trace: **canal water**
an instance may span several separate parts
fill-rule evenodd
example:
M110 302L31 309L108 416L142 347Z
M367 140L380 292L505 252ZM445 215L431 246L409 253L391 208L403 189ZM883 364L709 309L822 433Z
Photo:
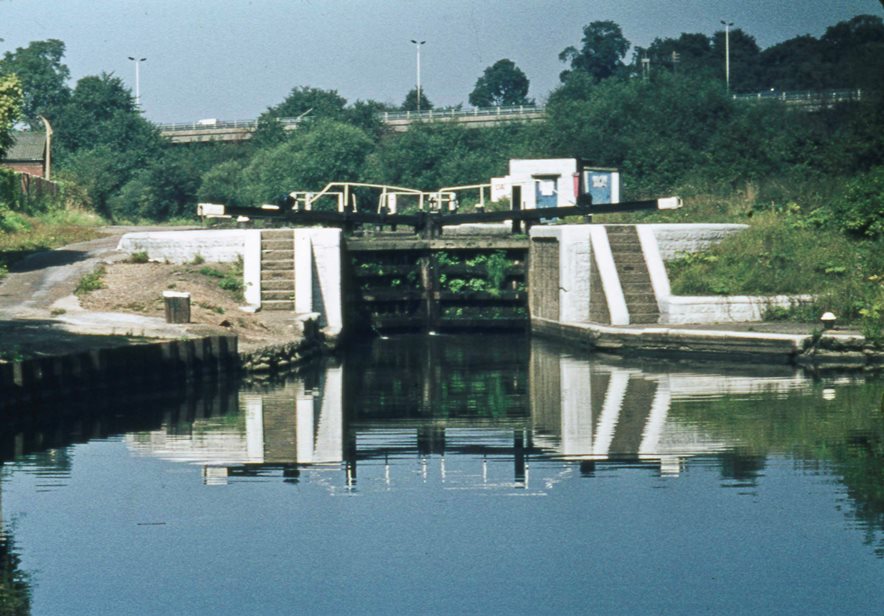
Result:
M44 422L2 435L0 571L0 613L78 614L877 614L884 612L884 383L870 376L808 375L789 367L727 366L658 360L641 362L575 354L544 342L511 336L402 336L367 341L298 374L266 383L203 383L190 390L137 397L97 396L85 406L43 409Z

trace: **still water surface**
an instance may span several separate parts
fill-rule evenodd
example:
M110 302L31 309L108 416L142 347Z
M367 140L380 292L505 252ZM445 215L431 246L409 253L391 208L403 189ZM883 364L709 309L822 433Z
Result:
M270 385L217 384L153 399L111 401L84 420L67 419L3 437L0 612L14 605L31 614L709 614L884 614L884 416L880 378L810 377L790 368L717 366L576 356L554 346L517 337L406 337L368 341L326 363Z

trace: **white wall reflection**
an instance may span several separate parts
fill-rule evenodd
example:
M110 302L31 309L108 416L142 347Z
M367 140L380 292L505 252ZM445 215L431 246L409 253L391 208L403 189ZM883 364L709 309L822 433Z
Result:
M330 364L308 383L305 379L294 379L268 391L240 393L240 414L195 420L188 430L165 428L126 436L130 449L140 454L203 465L206 484L226 483L232 469L287 468L296 477L298 468L328 465L345 471L348 485L356 481L357 465L383 460L385 484L390 485L390 459L411 459L421 465L423 479L428 478L428 458L439 457L437 476L444 482L453 476L445 456L481 460L481 471L462 474L487 483L487 459L511 459L513 466L512 477L517 485L527 485L529 460L616 461L658 465L662 475L677 475L689 457L723 451L740 445L706 433L698 424L672 416L673 401L790 393L809 387L809 381L798 372L782 368L775 374L757 375L670 368L664 361L652 369L568 355L541 343L534 343L527 361L528 382L521 392L523 403L518 412L492 416L463 414L439 416L428 414L398 418L374 411L384 405L370 396L347 399L349 373L346 364Z

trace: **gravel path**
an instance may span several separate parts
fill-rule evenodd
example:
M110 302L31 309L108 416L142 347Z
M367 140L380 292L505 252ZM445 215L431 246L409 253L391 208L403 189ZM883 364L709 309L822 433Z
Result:
M179 337L187 335L188 331L184 326L168 325L161 319L121 313L100 313L83 310L73 292L81 278L99 265L124 260L128 256L115 250L123 233L147 230L142 227L117 227L103 227L104 237L34 254L14 264L9 273L0 283L0 358L47 355L139 342L146 337Z

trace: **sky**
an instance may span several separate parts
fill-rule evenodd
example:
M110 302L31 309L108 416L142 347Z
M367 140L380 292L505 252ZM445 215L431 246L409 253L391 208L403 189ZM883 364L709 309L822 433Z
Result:
M714 33L725 19L755 37L762 49L801 34L822 35L827 27L862 13L884 17L880 0L291 0L0 0L0 53L27 45L31 41L53 38L64 41L73 85L78 78L103 72L116 74L135 91L135 65L127 57L147 57L140 70L141 103L146 117L154 122L189 122L210 117L225 120L251 119L283 100L293 87L306 86L336 90L349 101L371 99L399 105L416 81L416 49L410 39L426 40L421 49L421 86L426 95L437 107L465 103L482 71L501 58L510 58L526 73L532 85L529 95L541 102L558 83L558 74L566 67L557 57L566 46L581 47L582 27L596 20L614 20L632 45L647 46L657 37L676 37L683 32Z

